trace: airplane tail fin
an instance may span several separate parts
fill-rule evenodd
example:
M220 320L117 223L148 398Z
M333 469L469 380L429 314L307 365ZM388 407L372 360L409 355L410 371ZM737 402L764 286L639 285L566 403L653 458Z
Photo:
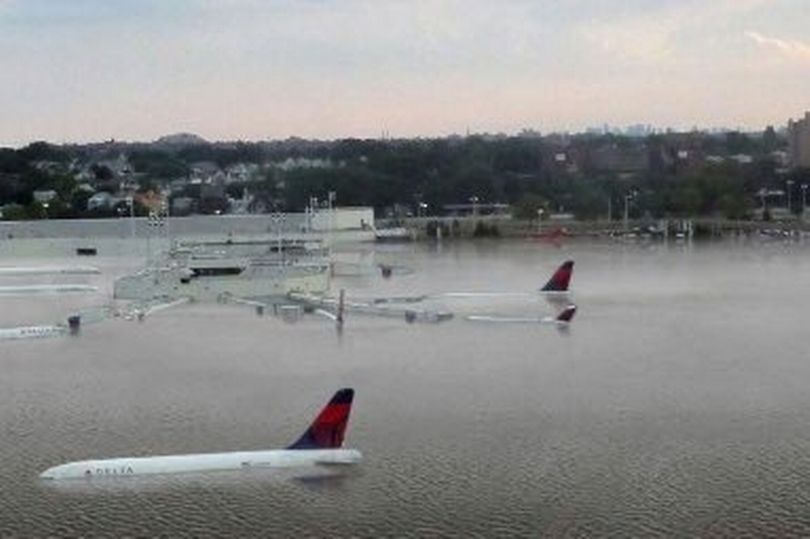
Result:
M567 260L558 268L546 284L541 289L541 291L552 292L564 292L568 290L569 284L573 273L574 261L572 260Z
M321 411L314 421L299 439L287 449L332 449L341 447L349 419L354 394L354 390L350 388L338 390L329 402Z
M556 321L558 322L562 322L566 323L571 322L577 310L576 305L570 304L557 316Z

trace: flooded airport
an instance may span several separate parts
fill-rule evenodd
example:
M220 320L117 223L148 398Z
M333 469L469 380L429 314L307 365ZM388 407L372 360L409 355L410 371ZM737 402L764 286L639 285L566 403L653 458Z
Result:
M810 361L804 336L810 288L810 246L800 243L732 242L647 245L573 241L560 247L517 240L357 246L361 258L410 269L385 279L376 271L335 278L332 286L352 298L428 295L432 310L454 313L453 319L431 324L348 312L341 332L327 319L304 315L295 324L243 305L199 301L158 312L140 322L119 317L96 322L88 314L78 336L0 342L0 535L7 536L636 536L777 536L810 534L810 391ZM344 446L363 451L359 465L46 482L37 476L46 468L77 460L284 448L296 440L331 394L346 386L357 392ZM75 312L109 306L114 280L140 267L139 245L103 240L97 257L79 259L63 240L15 240L0 247L0 266L50 266L93 263L101 273L76 276L3 277L2 285L76 283L98 288L95 292L0 297L0 327L53 323ZM577 262L570 293L579 310L572 324L486 323L486 318L530 319L555 315L563 306L535 292L567 258Z

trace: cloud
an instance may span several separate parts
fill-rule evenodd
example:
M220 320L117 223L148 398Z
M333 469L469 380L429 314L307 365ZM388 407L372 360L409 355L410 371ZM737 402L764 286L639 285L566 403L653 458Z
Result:
M652 21L636 19L631 19L620 21L612 21L608 23L591 23L582 27L579 32L584 41L593 46L599 51L614 56L616 60L621 59L629 61L654 64L670 56L672 52L671 36L672 32L665 24L656 24Z
M745 35L761 47L773 49L790 58L810 61L810 44L797 40L789 40L766 36L758 32L749 30L745 32Z
M190 0L178 2L159 0L0 0L0 69L5 75L0 91L0 141L38 139L153 138L167 131L190 130L212 138L262 138L266 136L372 136L384 128L398 134L430 134L471 129L507 130L533 124L545 129L575 129L592 123L649 121L662 125L720 124L757 126L806 106L810 77L796 77L796 66L810 56L806 43L778 40L748 29L802 37L810 19L804 0L521 0L496 3L486 0ZM772 86L781 90L778 105L769 100Z
M581 22L576 21L572 26L593 50L611 55L614 60L646 65L660 68L663 62L675 62L694 56L695 47L708 48L705 43L727 33L727 27L737 21L747 19L772 0L716 0L709 2L698 0L657 1L653 3L646 0L627 0L607 11L599 11Z

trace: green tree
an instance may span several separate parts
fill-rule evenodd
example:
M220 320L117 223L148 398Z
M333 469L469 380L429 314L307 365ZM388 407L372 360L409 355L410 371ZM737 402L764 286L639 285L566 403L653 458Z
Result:
M538 210L544 210L547 214L548 201L539 195L532 193L525 193L513 207L512 216L517 219L534 221L539 218Z

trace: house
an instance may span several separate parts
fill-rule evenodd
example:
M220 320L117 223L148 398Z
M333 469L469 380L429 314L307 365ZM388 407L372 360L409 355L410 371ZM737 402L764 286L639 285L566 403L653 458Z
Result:
M253 164L237 163L226 168L225 173L225 184L238 183L245 183L251 181L257 174L259 170L258 165Z
M242 197L238 199L229 197L228 201L230 209L230 213L237 214L250 214L254 201L254 197L250 195L247 189L243 189Z
M53 190L34 190L33 193L33 199L37 202L41 204L46 204L52 201L57 198L57 193Z
M130 176L133 172L133 168L124 154L120 153L117 158L100 161L96 164L101 167L106 167L112 172L115 178L121 178Z
M732 160L740 164L749 164L753 163L753 156L746 154L738 154L728 157Z
M161 211L164 207L164 196L151 190L145 193L137 193L134 195L134 199L137 203L151 211Z
M101 192L96 193L87 200L87 210L90 211L105 210L112 209L120 200L120 199L107 192Z
M209 161L198 161L200 162L195 162L190 165L190 184L209 184L215 176L223 174L220 168L216 163Z
M274 163L275 167L281 170L286 171L297 169L331 168L335 166L330 159L312 158L305 158L301 157L295 158L290 157L283 161Z

